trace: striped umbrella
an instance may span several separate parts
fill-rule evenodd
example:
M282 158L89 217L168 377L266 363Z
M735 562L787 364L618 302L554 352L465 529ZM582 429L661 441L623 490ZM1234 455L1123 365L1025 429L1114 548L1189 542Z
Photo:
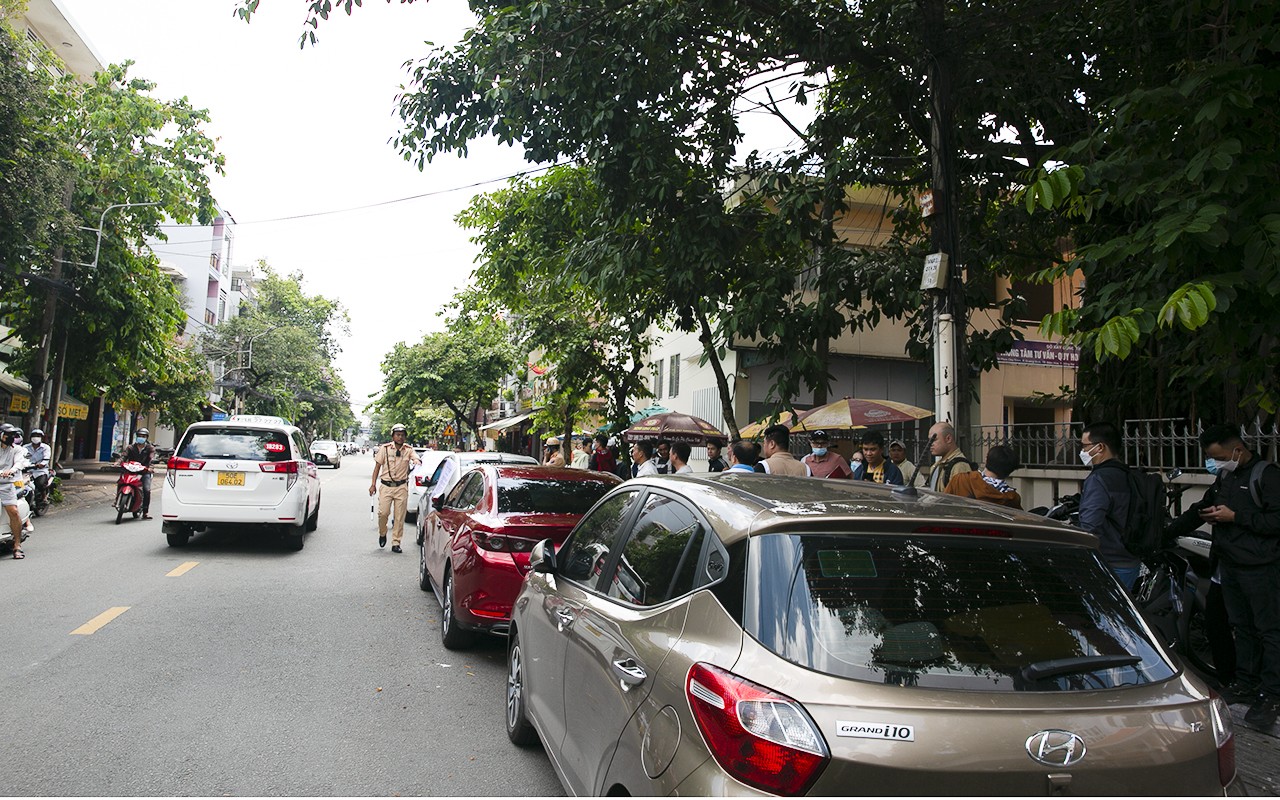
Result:
M739 434L742 439L753 439L762 435L765 428L778 424L793 426L806 416L807 411L802 411L797 414L791 411L784 411L777 414L765 417L740 429Z

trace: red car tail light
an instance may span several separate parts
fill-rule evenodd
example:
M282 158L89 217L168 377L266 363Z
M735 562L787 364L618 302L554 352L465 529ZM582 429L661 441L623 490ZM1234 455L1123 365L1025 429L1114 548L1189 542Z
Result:
M195 471L202 470L207 462L196 460L173 456L168 459L167 466L169 470L191 470Z
M474 531L474 538L478 546L483 549L498 552L529 552L536 543L532 540L519 537L488 533L483 531Z
M1211 690L1211 716L1217 754L1219 778L1222 786L1228 786L1237 774L1233 721L1227 704L1219 695Z
M745 784L768 792L785 795L803 794L811 787L830 760L828 748L820 732L809 716L796 701L720 668L697 662L689 671L686 681L686 696L704 740L717 763L733 777Z

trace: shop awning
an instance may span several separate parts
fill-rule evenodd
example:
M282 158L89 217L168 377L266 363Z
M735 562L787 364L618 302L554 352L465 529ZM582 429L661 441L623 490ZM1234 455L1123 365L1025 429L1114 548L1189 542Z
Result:
M533 410L525 413L506 418L501 419L497 421L480 427L479 431L495 434L515 426L527 420L533 414Z
M8 409L9 413L20 414L28 413L31 404L29 383L0 370L0 388L10 393L11 396ZM58 406L58 418L81 420L88 418L89 406L85 403L64 392Z

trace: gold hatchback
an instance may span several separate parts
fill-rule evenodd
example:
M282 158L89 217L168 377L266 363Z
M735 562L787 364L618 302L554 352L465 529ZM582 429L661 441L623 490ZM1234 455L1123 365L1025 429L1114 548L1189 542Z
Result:
M559 549L540 542L513 612L508 651L507 732L517 745L541 741L566 789L572 794L705 795L1222 794L1235 787L1234 740L1227 706L1163 649L1098 556L1095 537L1041 518L976 501L856 482L726 473L713 476L660 476L626 482L598 501Z

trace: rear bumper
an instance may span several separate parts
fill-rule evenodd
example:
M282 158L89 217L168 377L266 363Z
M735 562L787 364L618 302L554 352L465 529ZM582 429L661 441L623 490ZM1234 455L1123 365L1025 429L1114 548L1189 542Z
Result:
M466 629L504 635L508 634L513 604L521 588L524 577L510 553L496 552L475 548L465 566L454 569L454 589L456 593L455 614L460 625Z
M251 506L186 504L176 500L166 492L161 499L160 515L164 522L197 525L206 523L229 524L262 524L303 526L305 522L306 496L305 492L291 492L279 505L272 507L255 505Z

